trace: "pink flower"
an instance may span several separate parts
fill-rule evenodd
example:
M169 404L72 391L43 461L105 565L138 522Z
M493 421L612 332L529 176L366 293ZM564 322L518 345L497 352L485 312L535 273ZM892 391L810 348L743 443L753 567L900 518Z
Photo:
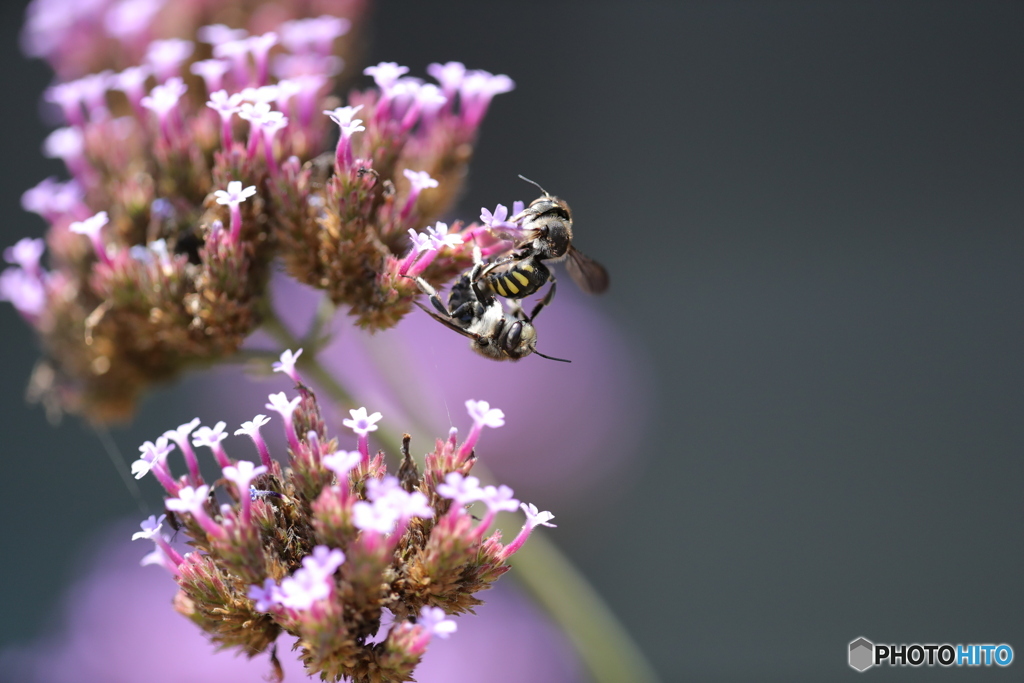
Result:
M139 561L145 551L127 539L139 527L135 521L113 527L77 571L75 584L67 590L59 617L44 635L0 651L0 669L10 680L37 683L105 683L135 681L154 683L249 683L266 678L271 668L265 655L250 659L225 651L217 651L202 632L186 618L168 607L178 587L164 572L139 570ZM512 582L502 581L486 594L486 604L474 607L475 614L458 617L459 630L446 639L434 638L415 674L419 683L478 683L481 670L488 670L488 683L583 683L587 680L566 639ZM307 677L292 648L293 639L281 637L277 651L288 681L315 681Z
M225 530L211 518L204 508L211 488L207 485L197 487L185 486L179 489L176 496L165 499L165 508L171 511L190 514L196 522L210 537L223 539L227 536Z
M296 53L315 52L322 55L330 55L333 49L334 40L338 37L347 33L351 27L351 23L348 19L330 16L322 16L315 18L299 19L283 23L279 28L282 42L289 51Z
M36 320L45 309L47 299L45 287L41 280L22 268L7 268L0 275L0 301L9 301L21 315L31 322Z
M358 450L362 454L364 463L368 463L370 458L368 443L368 434L378 429L376 423L383 417L379 411L368 415L365 406L358 409L350 409L350 413L351 419L346 419L342 421L343 425L353 430L358 435Z
M143 106L155 112L162 121L170 112L176 108L181 98L188 89L181 78L169 78L165 83L153 88L149 95L143 98L141 102Z
M184 455L193 485L198 485L202 483L198 462L190 443L190 435L200 424L200 419L198 417L185 424L179 425L177 429L165 431L163 437L175 442Z
M386 90L395 84L399 78L409 72L409 67L401 66L394 62L382 62L374 66L366 67L362 73L373 77L376 84L381 90Z
M339 127L340 135L336 151L336 165L339 170L349 169L353 163L353 158L351 138L357 132L365 131L362 120L353 117L364 105L353 106L339 107L333 110L325 110L323 113L329 116Z
M514 540L506 546L500 555L501 559L506 559L520 549L528 539L535 527L540 526L557 527L549 522L554 518L553 514L547 511L539 511L535 505L523 503L520 506L527 518L520 532Z
M429 189L438 187L438 181L434 179L425 171L415 171L408 169L404 169L403 174L410 184L410 190L405 203L401 211L400 216L401 220L406 220L413 208L421 192L425 189Z
M419 620L416 622L432 635L446 639L457 631L457 625L455 621L447 617L446 613L441 608L424 606L421 611Z
M223 24L214 24L200 27L197 32L197 37L202 42L216 46L226 42L243 40L248 36L248 32L243 29L229 27Z
M297 361L304 350L300 348L298 351L293 353L290 349L285 350L281 355L278 362L273 363L272 368L273 372L281 372L285 374L297 384L301 384L301 379L298 374L295 367Z
M180 76L180 67L193 53L195 46L190 40L170 39L153 41L148 47L145 59L147 64L152 68L159 82L164 82L170 78Z
M224 478L230 481L235 485L239 498L242 512L241 517L243 523L249 523L251 512L251 498L249 489L252 481L269 470L266 466L256 466L248 461L239 461L233 466L223 467Z
M345 562L345 554L340 549L331 549L322 545L314 548L313 553L303 559L302 567L281 581L280 585L275 588L269 579L262 587L252 586L248 595L260 603L260 608L271 608L275 605L280 605L288 609L300 611L310 609L315 602L330 597L334 589L333 573Z
M368 415L366 407L360 407L362 408L349 410L351 419L343 419L343 424L351 429L358 435L362 437L379 428L375 424L382 419L382 415L379 411Z
M84 139L80 129L72 127L55 129L44 141L43 148L44 155L50 158L58 158L63 160L70 166L75 166L78 159L82 156L84 149Z
M273 468L273 461L270 454L269 449L260 432L260 428L269 422L270 418L264 415L258 414L250 421L243 422L240 428L233 433L236 435L247 435L252 439L259 453L263 466L270 470Z
M230 216L230 240L236 243L240 239L241 225L241 213L240 204L250 197L254 196L257 191L255 186L243 187L241 181L230 181L226 190L215 190L214 195L218 204L229 206Z
M457 472L452 472L445 476L445 482L438 485L436 490L439 495L452 500L462 506L481 500L484 494L478 478L474 476L464 476Z
M190 72L201 77L203 79L206 86L207 93L211 94L222 89L223 76L230 70L231 66L228 62L221 60L210 59L194 62L190 67Z
M339 451L323 457L322 460L324 466L335 473L339 481L344 482L350 471L358 465L361 459L361 453L358 451L344 452L346 451Z
M436 79L441 85L442 90L449 99L457 93L461 85L466 73L466 69L463 63L459 62L449 62L445 64L433 63L427 66L427 73Z

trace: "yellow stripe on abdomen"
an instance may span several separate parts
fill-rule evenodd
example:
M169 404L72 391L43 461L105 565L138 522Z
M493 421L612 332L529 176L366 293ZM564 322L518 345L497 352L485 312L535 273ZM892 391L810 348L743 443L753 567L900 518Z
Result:
M526 276L519 272L513 271L512 274L525 288L529 284L529 280Z
M504 285L514 294L518 294L519 290L511 280L507 276L503 280Z
M503 288L499 280L496 277L493 282L498 293L500 295L503 297L507 297L508 295L506 291Z

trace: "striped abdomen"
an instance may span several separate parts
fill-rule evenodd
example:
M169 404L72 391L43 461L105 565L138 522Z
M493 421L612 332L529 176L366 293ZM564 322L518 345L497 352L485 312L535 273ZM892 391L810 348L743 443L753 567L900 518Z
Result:
M481 278L489 290L502 297L517 299L531 295L541 288L550 278L550 271L539 261L532 258L520 261L516 261L487 273Z

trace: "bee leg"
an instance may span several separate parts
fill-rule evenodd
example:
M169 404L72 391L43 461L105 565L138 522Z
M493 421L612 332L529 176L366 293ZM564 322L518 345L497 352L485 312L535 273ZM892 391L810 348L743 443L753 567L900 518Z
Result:
M491 262L491 265L497 266L516 261L521 261L537 255L537 251L531 243L520 246L510 253Z
M480 254L480 248L473 244L473 267L469 272L469 285L478 301L483 301L487 296L485 288L480 286L483 270L490 270L490 265L483 262L483 258Z
M475 286L479 282L484 266L483 262L478 264L474 265L469 274L469 278L471 283Z
M446 316L451 317L446 307L433 287L421 277L410 278L414 279L421 292L427 295L432 305L441 313Z
M485 276L498 267L522 259L517 255L508 255L485 264L481 264L483 267L476 274L474 281Z
M490 271L492 264L488 264L478 260L479 254L479 249L474 247L474 258L477 262L468 274L468 281L474 297L483 304L486 305L493 298L490 286L484 278L484 274Z
M542 310L553 300L556 289L556 283L553 275L550 279L551 285L545 297L534 307L528 320L533 321Z
M521 305L521 300L517 299L506 299L505 302L508 306L511 315L518 320L528 320Z

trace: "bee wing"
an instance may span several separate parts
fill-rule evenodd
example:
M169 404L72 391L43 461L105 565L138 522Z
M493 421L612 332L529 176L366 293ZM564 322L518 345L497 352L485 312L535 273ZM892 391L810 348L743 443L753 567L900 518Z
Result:
M537 237L538 233L537 229L525 229L514 223L505 223L490 227L490 232L494 237L515 242L531 241Z
M601 294L609 287L609 276L604 267L575 248L570 246L567 253L566 268L570 276L579 287L584 291L591 294Z
M532 202L530 207L526 207L522 210L510 218L509 221L513 223L520 223L526 218L535 214L536 212L532 207Z
M454 323L451 318L439 315L422 304L418 301L413 302L433 318L447 327L460 334L476 341L480 337L477 334L470 332Z

